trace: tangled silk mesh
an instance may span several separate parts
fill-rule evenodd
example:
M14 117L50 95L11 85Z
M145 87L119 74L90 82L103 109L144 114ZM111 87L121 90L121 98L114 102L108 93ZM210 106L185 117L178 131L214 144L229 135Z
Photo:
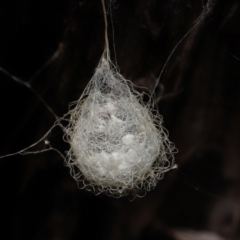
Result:
M78 183L80 187L93 191L97 194L102 192L115 197L119 197L130 194L137 195L139 191L143 190L145 192L150 190L156 185L158 180L163 178L164 173L174 167L174 145L169 141L167 132L162 126L162 117L157 113L153 114L148 104L143 103L141 95L133 89L132 84L120 75L103 55L94 75L75 106L70 112L70 119L69 124L66 129L66 136L67 140L70 144L70 149L67 155L67 164L71 170L71 174Z

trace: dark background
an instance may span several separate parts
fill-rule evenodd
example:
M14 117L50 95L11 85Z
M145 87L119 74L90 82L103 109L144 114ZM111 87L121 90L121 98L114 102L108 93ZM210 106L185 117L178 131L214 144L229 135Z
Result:
M240 4L238 0L216 0L211 3L203 21L179 46L168 63L156 92L159 110L164 119L164 126L169 130L170 138L179 150L176 159L179 169L168 172L153 191L149 192L144 198L130 202L127 198L115 199L102 195L96 196L84 190L78 190L76 182L72 179L59 154L53 152L4 158L0 160L1 194L1 239L49 239L53 240L98 239L109 239L214 240L220 239L210 235L203 237L203 231L215 233L225 239L240 239L240 103ZM24 81L28 81L57 50L58 56L41 71L30 83L59 117L68 112L69 103L78 99L81 93L93 74L102 53L104 44L104 26L101 2L96 0L75 1L71 0L0 0L0 66ZM132 80L134 84L152 89L167 58L174 47L191 27L202 11L206 1L195 0L114 0L112 6L113 24L117 61L121 74L126 78ZM0 73L0 91L1 127L0 156L20 150L37 141L54 123L54 117L34 93L26 87L17 83L5 74ZM47 137L52 146L64 153L69 147L62 140L62 130L57 128ZM111 18L108 14L110 47L114 61ZM44 149L42 142L36 149Z

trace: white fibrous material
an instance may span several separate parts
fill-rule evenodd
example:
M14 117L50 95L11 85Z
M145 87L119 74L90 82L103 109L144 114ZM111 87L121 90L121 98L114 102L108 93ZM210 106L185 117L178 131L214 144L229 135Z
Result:
M174 167L174 155L173 157L174 146L168 139L168 135L166 131L162 126L162 117L156 112L154 115L148 104L143 103L141 95L133 89L132 84L126 80L118 73L104 56L103 56L95 73L75 107L70 112L70 122L66 129L66 134L67 140L70 144L70 149L67 155L67 164L71 169L71 174L78 183L80 187L85 187L97 193L105 192L106 194L118 197L130 194L136 195L141 190L145 191L153 188L156 184L158 180L162 178L164 173Z

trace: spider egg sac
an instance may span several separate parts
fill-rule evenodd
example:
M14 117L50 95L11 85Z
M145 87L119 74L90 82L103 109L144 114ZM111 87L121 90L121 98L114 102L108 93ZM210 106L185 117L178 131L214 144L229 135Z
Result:
M161 126L161 117L154 118L149 108L143 105L138 97L131 91L128 83L121 75L110 70L109 63L103 59L90 82L83 95L71 113L71 123L66 130L71 148L68 154L68 164L72 169L72 175L78 182L82 181L86 185L93 186L94 191L105 192L111 195L118 196L126 195L131 191L141 188L150 189L155 186L158 179L162 178L164 172L170 169L169 156L169 152L171 148L171 144L168 139Z

